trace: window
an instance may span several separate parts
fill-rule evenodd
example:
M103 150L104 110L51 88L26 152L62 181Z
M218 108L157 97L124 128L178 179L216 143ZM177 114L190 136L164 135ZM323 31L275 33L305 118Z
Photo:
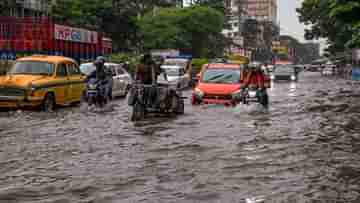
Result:
M67 72L66 65L64 64L59 64L57 68L57 76L60 77L65 77L67 76Z
M203 77L203 82L206 83L211 83L230 84L235 84L239 83L240 79L240 69L208 69L204 72Z
M90 63L86 64L82 64L80 67L82 73L86 75L88 75L92 73L92 72L96 70L96 67L92 64L94 63Z
M125 74L124 70L119 66L117 66L117 71L118 75L122 75Z
M116 76L116 70L114 65L106 65L105 68L105 72L110 75L115 76Z
M10 72L12 74L20 74L39 75L46 75L48 76L53 75L54 71L54 65L50 63L45 62L29 61L19 61L14 65Z
M71 63L69 64L67 64L68 70L69 75L80 75L80 71L75 64Z

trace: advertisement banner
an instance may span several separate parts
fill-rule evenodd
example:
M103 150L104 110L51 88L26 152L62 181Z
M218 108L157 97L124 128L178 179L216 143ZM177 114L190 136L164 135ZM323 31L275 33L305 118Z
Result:
M352 80L359 81L360 81L360 67L354 67L352 70Z
M97 44L98 42L98 37L97 32L87 30L79 28L76 28L65 26L55 24L54 27L54 31L55 39L60 40L78 42L84 43Z
M240 48L236 47L231 47L231 54L236 55L245 56L245 49Z
M176 57L180 55L180 51L171 49L165 49L163 50L152 50L151 53L152 56L160 56L165 58L168 57Z

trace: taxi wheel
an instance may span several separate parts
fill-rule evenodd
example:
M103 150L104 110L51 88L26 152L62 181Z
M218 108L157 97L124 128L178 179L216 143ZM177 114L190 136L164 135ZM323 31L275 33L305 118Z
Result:
M55 108L55 98L53 93L48 93L45 98L43 102L43 103L42 107L43 111L48 112L54 112Z

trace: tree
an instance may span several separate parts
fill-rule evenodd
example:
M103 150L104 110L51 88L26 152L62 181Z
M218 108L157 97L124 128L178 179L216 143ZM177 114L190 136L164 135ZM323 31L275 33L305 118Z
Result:
M360 37L359 33L360 27L360 18L358 14L360 11L360 2L357 0L304 0L301 8L297 10L300 16L299 17L300 21L311 26L309 30L306 30L307 36L312 36L315 38L327 38L329 46L328 51L331 53L342 51L348 48L360 45Z
M331 10L330 17L335 18L352 33L352 39L347 42L347 46L350 47L356 47L360 46L360 15L359 17L360 9L360 2L357 0L332 0L331 3Z
M223 0L194 0L193 3L194 5L205 6L213 8L223 13L224 15L225 13L225 9L226 11L225 5L225 1Z
M83 27L100 31L105 33L113 39L115 50L129 50L138 47L139 37L139 30L137 22L147 12L155 11L157 7L162 7L173 6L176 2L168 0L56 0L56 2L52 8L52 15L56 21L75 26Z
M218 11L208 7L196 6L181 9L175 8L159 9L155 15L152 13L147 13L139 23L141 29L144 42L144 47L147 49L183 49L192 50L194 57L202 57L212 55L215 53L210 53L210 48L216 48L217 51L222 52L223 48L221 44L223 40L221 33L224 25L224 15Z

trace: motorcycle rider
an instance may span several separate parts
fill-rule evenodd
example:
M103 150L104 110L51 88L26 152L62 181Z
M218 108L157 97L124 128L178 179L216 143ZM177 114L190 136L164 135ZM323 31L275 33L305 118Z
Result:
M249 87L257 89L257 95L259 99L259 101L263 106L267 108L268 106L268 96L265 85L265 75L261 69L261 64L256 62L249 64L249 69L244 74L242 82L243 82L242 88L244 89Z
M93 72L92 71L86 79L86 82L92 78L93 78L99 81L101 85L105 86L104 91L104 95L110 96L109 97L109 99L112 99L112 79L111 72L107 71L105 65L105 59L103 56L98 56L94 62L94 65L96 68Z
M140 60L140 64L136 67L135 74L135 81L137 81L142 84L147 85L155 85L156 83L156 64L152 58L151 54L146 52ZM144 97L147 104L147 105L151 105L154 104L154 99L156 95L156 91L152 88L146 87L144 89Z
M156 65L152 58L151 54L147 53L141 58L140 63L136 68L135 73L135 79L136 81L140 81L141 83L146 85L150 85L154 83L153 78L155 78L155 74L153 70L154 69L156 68Z
M248 75L250 72L249 64L244 64L244 66L241 72L240 78L240 82L243 83L244 83L248 76Z

